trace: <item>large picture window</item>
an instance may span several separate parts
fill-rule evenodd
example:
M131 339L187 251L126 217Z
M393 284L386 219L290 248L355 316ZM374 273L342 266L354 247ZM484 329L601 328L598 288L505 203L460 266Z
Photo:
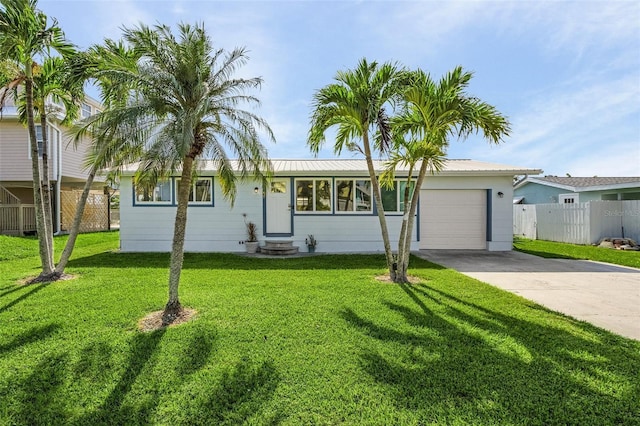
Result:
M337 212L372 212L372 199L371 184L370 180L348 180L340 179L336 181L336 201L335 203Z
M405 210L404 201L404 193L406 186L406 181L395 181L392 188L388 188L384 186L381 187L381 192L382 202L385 212L393 213L394 212L402 212ZM411 199L415 185L412 181L409 197Z
M331 182L327 179L302 179L296 181L296 212L331 212Z
M213 191L212 178L197 178L193 183L190 191L189 198L189 204L204 205L211 205L213 200ZM181 180L177 179L177 186L176 195L178 192L181 184Z
M155 187L146 186L144 185L135 185L134 187L136 204L170 204L172 201L172 189L171 180L165 180L157 183Z

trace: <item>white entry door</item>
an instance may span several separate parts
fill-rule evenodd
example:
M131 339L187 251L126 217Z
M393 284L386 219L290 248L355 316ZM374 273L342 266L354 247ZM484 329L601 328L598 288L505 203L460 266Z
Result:
M286 178L274 178L267 184L266 203L266 232L269 234L291 234L291 204L290 179Z

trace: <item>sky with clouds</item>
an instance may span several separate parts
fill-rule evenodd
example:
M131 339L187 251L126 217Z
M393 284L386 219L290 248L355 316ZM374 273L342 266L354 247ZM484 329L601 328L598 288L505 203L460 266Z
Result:
M311 158L306 142L313 92L332 82L337 71L353 68L360 59L397 62L413 69L420 68L437 78L459 64L474 73L468 93L496 106L512 122L512 134L501 146L490 146L477 135L463 141L451 141L448 158L464 158L543 169L545 174L564 176L640 176L640 1L320 1L77 0L39 0L39 8L57 20L71 41L83 49L106 38L120 39L122 27L160 23L169 25L202 22L218 48L247 47L251 61L241 70L241 76L260 76L265 80L259 96L263 103L258 113L270 123L278 142L267 145L271 158ZM335 157L329 140L320 157ZM346 152L341 157L352 158L354 154Z

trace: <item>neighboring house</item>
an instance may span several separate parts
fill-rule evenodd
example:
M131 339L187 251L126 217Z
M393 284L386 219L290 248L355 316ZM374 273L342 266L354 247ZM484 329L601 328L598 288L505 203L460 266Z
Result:
M232 252L245 250L243 243L246 238L245 220L258 223L261 244L268 240L288 240L303 248L306 236L313 234L318 241L317 252L359 252L382 251L383 245L365 160L333 160L273 160L274 177L266 183L247 182L239 184L234 207L222 197L213 165L209 162L203 162L198 178L193 185L188 215L185 250L193 252ZM448 160L443 171L427 176L420 190L420 199L413 234L412 249L473 249L499 251L511 250L513 237L512 184L515 175L536 175L540 170L466 160ZM161 182L154 188L137 187L133 184L134 166L122 173L120 185L120 247L123 252L168 252L171 248L176 208L176 187L181 180L177 177ZM400 196L407 170L398 169L395 188L383 190L382 196L393 250L396 250L404 207ZM381 170L384 162L376 161L375 168Z
M535 204L558 203L564 204L594 201L635 200L640 200L640 177L564 177L547 176L543 177L527 177L514 185L513 204Z
M35 231L35 217L33 203L33 196L31 154L28 131L18 118L17 110L10 99L3 108L0 120L0 234L21 234ZM52 200L52 215L54 223L54 233L68 230L74 214L78 196L85 183L87 175L83 165L89 140L85 139L76 147L66 129L60 125L61 116L54 113L50 117L46 130L49 144L48 153ZM103 193L104 177L96 177L93 192L83 218L82 230L99 230L108 228L107 200ZM88 97L82 104L80 113L83 118L95 113L100 109L100 103ZM36 131L40 141L43 130L37 120Z

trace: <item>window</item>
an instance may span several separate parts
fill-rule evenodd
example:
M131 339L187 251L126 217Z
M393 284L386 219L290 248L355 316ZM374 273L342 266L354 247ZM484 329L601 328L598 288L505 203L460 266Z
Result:
M336 180L336 211L341 212L371 212L372 210L371 184L370 180L341 180Z
M331 184L329 179L306 179L304 180L296 180L296 212L331 212Z
M190 191L189 198L189 204L198 204L211 205L213 200L212 183L212 178L197 178L194 182ZM176 195L181 183L181 179L176 179L177 184Z
M36 138L38 150L38 157L42 159L42 155L43 151L42 152L43 144L43 136L42 129L41 125L36 124L35 127ZM29 138L28 141L27 145L28 149L28 158L31 158L31 144ZM50 142L48 145L51 146ZM50 151L50 149L47 150Z
M381 192L382 202L385 212L402 212L405 210L404 201L404 193L406 186L406 181L395 181L392 188L381 187ZM415 186L415 182L411 182L411 189L409 194L410 200L413 194L413 189Z
M150 204L155 203L170 204L172 200L171 193L171 180L165 180L157 183L155 187L151 187L142 185L134 185L135 197L135 204Z
M90 105L86 103L82 103L81 106L81 117L84 118L90 117L92 114L92 110Z
M286 193L287 191L287 184L281 181L272 181L270 187L270 192L273 193Z
M571 204L578 203L578 194L559 194L558 199L559 203L564 204Z

